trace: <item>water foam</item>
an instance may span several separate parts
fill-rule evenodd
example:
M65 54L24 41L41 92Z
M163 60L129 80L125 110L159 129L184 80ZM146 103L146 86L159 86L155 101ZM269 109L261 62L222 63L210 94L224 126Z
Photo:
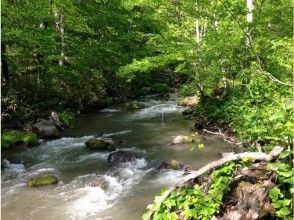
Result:
M137 118L155 117L164 114L172 113L181 111L184 108L180 106L179 106L174 102L167 102L165 103L158 103L154 105L152 105L139 111L140 112L135 113L134 117Z
M109 113L115 112L119 112L122 110L118 109L106 108L103 109L99 112L111 112Z
M120 135L132 132L132 130L122 130L124 131L120 131L111 133L106 133L101 136L103 137L108 137L118 135Z
M172 170L161 170L158 175L156 179L152 181L158 184L166 186L169 186L177 183L184 174L184 171Z
M99 159L103 159L103 160L107 159L108 155L108 153L95 152L95 153L90 154L86 155L82 155L78 157L78 162L84 161L87 160Z
M4 166L5 167L5 171L11 172L14 173L20 173L25 171L25 166L22 164L17 164L11 163L6 159L5 158L2 162L2 163Z

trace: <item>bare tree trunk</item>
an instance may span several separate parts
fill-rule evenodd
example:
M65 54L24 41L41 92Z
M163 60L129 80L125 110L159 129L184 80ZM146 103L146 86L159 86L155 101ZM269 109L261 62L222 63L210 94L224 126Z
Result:
M200 33L199 20L197 17L196 20L195 28L196 34L196 43L199 44L200 42Z
M247 12L247 23L248 27L247 25L246 40L246 45L249 46L251 45L252 41L252 32L251 34L252 30L251 27L250 27L253 21L253 16L254 4L253 0L246 0Z
M64 16L62 13L60 16L60 29L61 37L60 35L61 39L61 58L59 62L59 65L62 66L63 66L64 62L65 55L64 50L65 45L64 34Z
M196 12L197 14L195 22L195 29L196 39L196 43L199 44L201 39L200 40L201 35L200 30L199 17L198 13L199 14L198 6L198 2L196 0Z
M63 66L64 62L65 53L64 52L65 43L64 32L64 15L56 8L53 9L53 10L55 18L56 18L55 25L56 30L60 33L60 37L61 45L60 53L59 66Z
M7 81L9 77L9 72L7 59L6 50L6 44L2 42L1 45L1 69L3 80L3 81Z

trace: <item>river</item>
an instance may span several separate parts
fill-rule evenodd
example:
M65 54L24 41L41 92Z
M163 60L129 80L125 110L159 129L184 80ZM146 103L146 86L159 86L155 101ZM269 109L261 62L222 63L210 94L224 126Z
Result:
M94 113L87 114L77 119L74 128L66 129L62 134L62 138L49 141L44 141L38 146L9 152L9 154L19 154L24 164L11 164L6 168L2 170L2 220L56 220L79 219L124 220L139 220L144 210L161 188L168 186L177 182L184 172L172 170L156 170L147 165L153 161L175 159L189 165L192 169L196 169L220 157L221 152L231 151L230 146L220 139L214 136L199 136L200 141L206 146L202 149L198 149L197 144L170 145L171 136L180 135L189 135L194 121L185 119L180 112L184 109L171 100L159 100L154 97L141 100L145 105L144 109L132 111L123 110L120 105ZM101 136L123 140L122 148L142 155L133 163L128 163L121 167L110 167L107 162L108 152L97 152L86 149L84 143L92 138ZM26 181L31 177L40 173L52 173L60 179L58 185L35 188L26 188ZM102 178L108 186L106 190L90 185L96 178ZM2 158L8 155L3 151Z

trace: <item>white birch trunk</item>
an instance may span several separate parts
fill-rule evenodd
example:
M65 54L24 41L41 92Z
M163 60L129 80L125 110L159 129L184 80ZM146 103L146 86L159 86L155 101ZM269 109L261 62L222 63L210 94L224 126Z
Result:
M196 34L196 43L199 44L200 42L200 31L199 20L197 17L196 22L195 28Z
M246 35L246 43L248 47L251 44L252 40L251 30L250 26L253 21L253 13L254 7L254 3L253 1L255 0L246 0L247 12L247 26L248 24Z

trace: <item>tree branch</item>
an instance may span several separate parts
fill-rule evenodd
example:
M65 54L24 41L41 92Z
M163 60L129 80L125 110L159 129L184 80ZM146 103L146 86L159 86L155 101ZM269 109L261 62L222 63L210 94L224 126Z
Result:
M200 170L190 172L187 176L183 177L181 181L180 181L175 185L172 186L161 195L161 197L157 203L159 207L169 195L178 188L183 186L189 181L198 177L207 172L209 172L223 165L228 162L233 161L240 160L244 158L250 158L254 160L259 160L268 162L278 157L279 154L283 151L282 147L277 146L268 154L260 152L246 152L238 154L230 154L216 161L210 163L206 165L199 169ZM154 210L149 210L149 212L146 218L144 219L152 220L153 218Z

